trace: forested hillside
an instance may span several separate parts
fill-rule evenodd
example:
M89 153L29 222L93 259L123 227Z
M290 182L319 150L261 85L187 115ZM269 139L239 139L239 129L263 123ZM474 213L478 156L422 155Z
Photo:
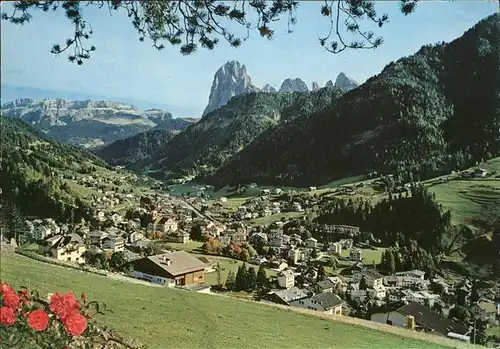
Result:
M168 129L155 128L155 129L140 133L134 136L116 141L109 145L97 151L96 154L107 162L113 165L119 165L127 167L133 167L133 165L139 161L146 159L164 146L174 137L175 133Z
M72 190L64 180L64 176L70 176L76 173L85 174L95 171L96 166L107 166L103 161L77 148L59 143L48 139L18 119L0 117L2 142L1 144L0 181L2 185L2 199L18 206L21 212L27 215L43 215L43 216L77 221L82 218L87 218L90 212L89 207L76 192Z
M290 93L252 93L235 96L224 106L209 113L198 122L177 135L162 149L156 153L152 161L153 169L162 171L158 172L162 178L184 176L203 176L211 173L227 163L230 158L243 149L262 133L278 124L287 123L309 115L328 106L343 93L340 89L332 88L324 88L313 92L303 93L296 92Z
M496 14L483 20L459 38L448 44L441 43L422 47L415 55L390 63L380 74L371 78L361 86L346 93L328 108L319 111L307 118L301 118L289 123L282 123L264 133L230 160L227 165L206 179L209 183L226 184L256 182L260 184L286 184L300 186L326 183L338 178L375 170L384 173L398 173L407 180L411 178L426 178L471 165L478 161L500 155L500 15Z

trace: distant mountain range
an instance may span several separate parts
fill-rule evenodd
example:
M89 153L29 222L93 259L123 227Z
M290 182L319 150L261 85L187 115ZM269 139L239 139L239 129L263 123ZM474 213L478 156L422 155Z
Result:
M142 111L130 104L120 102L104 101L73 101L58 99L52 100L48 99L36 101L28 98L24 98L2 104L1 111L3 116L21 119L44 133L50 137L74 145L87 148L93 148L109 144L116 140L128 137L153 128L161 128L169 130L181 130L196 121L190 118L173 118L171 113L156 109L150 109Z
M1 83L0 92L1 105L2 104L20 99L28 98L33 100L58 99L80 101L91 100L95 101L112 100L117 100L109 96L75 92L71 92L63 90L54 90L50 89L16 86ZM141 109L154 109L174 111L174 110L175 108L167 104L162 104L131 98L122 97L117 99L125 103L134 105ZM174 112L173 114L175 118L176 113Z

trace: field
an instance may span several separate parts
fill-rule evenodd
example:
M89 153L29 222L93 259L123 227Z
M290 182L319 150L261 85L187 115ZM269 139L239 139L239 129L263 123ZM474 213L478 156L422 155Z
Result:
M499 325L488 328L486 331L485 331L488 336L493 335L500 337L500 327Z
M374 261L377 265L378 264L380 263L382 254L385 250L384 248L378 248L377 250L367 249L361 249L363 258L363 263L367 265L371 265ZM349 252L350 250L343 249L341 253L342 258L343 257L347 257L349 256Z
M178 243L166 242L165 244L169 245L174 249L188 251L186 252L200 251L203 244L202 242L194 241L190 241L186 243Z
M88 298L104 301L112 312L98 320L111 326L127 337L136 339L152 348L260 348L264 347L273 348L285 347L292 348L438 348L445 348L433 343L396 335L338 321L332 321L309 315L219 296L199 294L192 292L153 287L113 280L99 276L53 266L34 261L20 256L13 256L2 252L1 278L17 287L23 285L36 288L43 293L72 291L78 294L85 290Z
M274 214L269 216L256 218L256 219L249 220L250 225L268 225L277 221L279 221L283 218L289 219L293 218L297 218L303 216L305 212L286 212L288 213L284 213Z
M492 223L496 218L500 217L500 178L496 176L500 175L500 158L495 158L480 166L482 168L492 172L496 171L494 178L463 180L452 180L446 183L429 186L429 190L435 194L438 202L442 204L444 209L451 210L452 214L453 223L462 223L465 219L469 219Z

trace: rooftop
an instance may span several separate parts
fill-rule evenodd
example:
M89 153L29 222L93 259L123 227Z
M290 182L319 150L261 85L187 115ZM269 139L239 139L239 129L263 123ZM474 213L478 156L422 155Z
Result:
M463 324L447 318L432 310L416 302L412 302L398 309L397 312L406 316L410 315L414 317L417 324L424 326L446 336L451 332L463 335L466 335L470 330Z
M329 292L325 292L327 293L320 293L315 295L311 297L311 300L318 302L323 308L328 309L342 304L343 303L342 299L333 293Z
M174 276L180 275L195 271L204 269L206 264L194 257L190 254L184 251L175 251L172 252L146 257L151 261L161 268L168 272L170 274Z
M370 277L374 279L378 279L383 278L383 275L381 274L377 271L373 269L367 269L363 271L362 274Z
M286 302L289 302L298 299L302 298L307 297L307 292L295 286L285 290L274 290L270 293L273 293L281 299Z

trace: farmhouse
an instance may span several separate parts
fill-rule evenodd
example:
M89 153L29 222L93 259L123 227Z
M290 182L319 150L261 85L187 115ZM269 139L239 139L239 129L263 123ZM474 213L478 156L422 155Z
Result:
M205 263L196 258L184 251L176 251L163 254L141 258L132 262L134 270L134 277L147 280L154 283L163 284L170 287L177 286L183 286L195 284L203 284L205 280Z
M122 237L118 237L112 236L114 237L107 237L102 240L102 244L101 245L102 249L106 250L110 250L114 252L119 252L124 250L125 241Z
M86 263L82 255L86 251L86 247L81 237L77 234L70 234L68 235L55 235L44 240L40 246L39 249L42 254L49 255L57 260L69 262L76 262L82 264Z
M173 218L169 217L164 217L160 216L156 218L155 218L153 222L148 225L148 231L150 232L154 232L159 231L164 233L177 231L178 225L176 221Z

